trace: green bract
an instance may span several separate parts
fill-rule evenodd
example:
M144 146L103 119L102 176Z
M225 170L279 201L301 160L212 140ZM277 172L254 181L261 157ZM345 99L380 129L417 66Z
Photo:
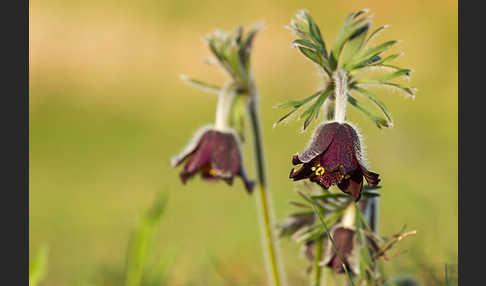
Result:
M343 193L334 193L323 189L316 193L311 189L307 192L297 191L297 194L305 201L289 201L289 203L299 208L299 211L291 213L287 219L278 224L281 238L286 236L294 238L298 243L312 243L315 239L323 236L324 232L318 219L309 219L315 216L313 206L317 207L326 218L326 224L332 225L338 221L346 208L354 200L350 195ZM362 201L381 195L376 190L380 189L380 186L371 187L365 184L362 194Z
M303 55L316 64L319 70L325 74L325 88L306 98L287 102L277 107L284 108L293 108L274 124L278 124L288 118L298 110L306 105L306 109L301 113L299 119L304 119L304 131L313 120L317 119L322 105L327 101L334 101L334 73L338 70L345 71L347 78L348 102L369 118L379 127L391 127L393 123L390 113L384 104L366 88L371 86L384 87L403 92L407 96L414 97L417 89L390 81L403 77L408 78L412 70L396 67L388 63L402 54L393 54L383 57L383 53L399 41L391 40L372 47L371 42L387 25L382 26L371 32L371 16L364 16L369 11L365 9L348 15L331 48L327 49L319 28L309 13L305 10L300 10L292 21L289 27L299 38L291 42ZM376 106L378 110L351 96L354 92ZM382 73L378 76L365 76L368 71L376 71Z
M248 84L250 77L250 60L252 43L257 33L261 28L263 24L258 24L249 28L248 32L244 33L243 27L240 26L232 31L228 32L217 30L210 34L205 38L211 52L215 59L215 63L218 65L230 76L234 83L233 85L235 89L244 89ZM217 93L222 89L219 86L208 84L198 80L190 78L183 75L181 79L192 85L208 92Z
M210 61L219 66L230 78L225 91L221 86L210 84L182 75L180 79L193 86L209 93L218 94L221 92L234 93L238 94L231 103L231 109L229 121L230 126L236 130L239 135L241 140L244 141L244 120L248 98L252 82L250 67L250 60L252 44L257 32L263 27L262 23L251 26L245 34L244 29L240 26L230 32L217 30L209 34L205 39L214 58Z

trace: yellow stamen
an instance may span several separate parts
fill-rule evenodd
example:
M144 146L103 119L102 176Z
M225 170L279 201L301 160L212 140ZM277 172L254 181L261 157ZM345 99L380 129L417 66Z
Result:
M217 175L216 174L216 171L214 169L210 169L208 173L213 176Z
M316 161L315 166L311 167L311 170L315 172L315 175L323 175L325 173L325 169L321 166L319 162L317 162Z

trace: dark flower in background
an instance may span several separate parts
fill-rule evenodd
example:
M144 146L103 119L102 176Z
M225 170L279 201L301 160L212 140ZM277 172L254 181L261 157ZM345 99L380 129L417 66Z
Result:
M331 231L331 235L347 269L351 271L354 275L359 273L359 242L355 230L350 228L336 225ZM338 273L343 273L345 272L340 260L334 249L329 241L327 241L327 246L325 250L324 256L320 264L320 265L329 267Z
M301 212L290 214L287 219L277 225L280 230L279 236L281 237L286 236L290 236L308 226L313 225L316 220L316 215L312 210L307 212Z
M303 246L303 247L302 251L305 257L312 261L314 260L314 245L316 241L317 240L313 239L311 240L307 240ZM370 199L363 199L365 200L361 200L357 203L358 207L363 214L367 213L371 204L369 203ZM327 240L327 234L322 234L321 239ZM342 217L340 221L335 227L341 224L341 228L343 228L342 225ZM339 236L337 237L333 237L333 239L343 239L341 238L343 237ZM324 248L323 252L328 252L332 250L325 250ZM353 229L349 228L350 230L354 231ZM366 187L369 188L369 186ZM318 218L314 219L315 220Z
M303 164L301 168L297 170L292 169L289 177L295 181L309 178L312 181L327 189L333 185L337 185L342 191L351 195L356 201L359 200L363 186L363 175L371 188L375 186L380 182L378 174L367 170L363 162L360 137L354 127L347 123L331 122L333 123L324 123L317 128L309 145L305 151L300 155L293 155L292 162L294 165Z
M202 178L209 181L222 179L231 186L235 175L239 176L243 179L247 192L251 193L255 184L248 179L242 165L242 158L238 142L234 133L230 131L226 132L219 131L212 128L203 128L195 137L192 142L188 145L183 153L171 159L171 164L174 168L184 162L184 167L180 174L181 181L185 184L187 180L194 176L196 173L200 173Z

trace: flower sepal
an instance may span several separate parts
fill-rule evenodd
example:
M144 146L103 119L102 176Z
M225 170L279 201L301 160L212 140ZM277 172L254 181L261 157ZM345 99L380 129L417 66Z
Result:
M241 177L248 193L252 193L254 185L253 181L249 180L243 167L242 157L237 136L233 129L217 130L211 126L205 126L199 130L191 141L180 155L174 157L170 160L170 164L175 167L185 162L184 167L180 174L181 181L185 184L190 178L199 173L204 180L211 181L224 180L228 185L232 185L235 176Z

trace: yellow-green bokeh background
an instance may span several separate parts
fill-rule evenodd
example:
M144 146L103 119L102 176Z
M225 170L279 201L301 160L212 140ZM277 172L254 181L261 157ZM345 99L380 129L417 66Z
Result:
M263 285L264 273L254 197L247 196L239 179L231 189L225 183L205 184L197 178L183 187L178 178L178 170L168 167L168 158L180 151L199 126L213 121L216 98L185 85L178 79L181 73L221 85L225 78L218 70L201 62L209 53L201 38L215 28L230 29L237 25L264 20L267 27L256 37L252 59L254 75L261 95L260 106L270 186L273 193L276 217L282 219L291 208L286 201L297 197L288 176L291 156L306 145L310 133L299 134L300 121L272 129L272 124L284 111L271 108L277 103L310 95L320 84L312 64L289 45L294 36L284 27L299 8L307 8L320 26L329 46L348 12L368 7L374 15L374 25L391 24L376 40L402 39L393 51L404 51L405 55L396 60L397 65L414 69L411 84L419 89L415 100L407 99L397 93L384 91L377 93L393 113L395 128L380 131L361 114L351 109L348 116L363 132L371 168L381 174L382 185L380 232L385 235L398 231L405 223L418 234L405 240L396 248L404 252L385 265L389 275L409 273L426 282L427 268L440 277L445 264L456 265L458 249L457 164L458 33L457 1L215 1L188 1L151 0L133 1L95 0L77 1L30 1L30 86L29 247L31 254L43 244L49 245L49 270L43 285L91 285L122 267L130 233L138 217L148 208L159 191L169 193L169 206L160 228L156 250L176 249L179 255L170 276L169 285ZM309 265L299 254L299 249L293 241L282 240L281 245L291 286L305 283L304 269ZM212 257L217 259L234 282L228 284L210 262ZM254 177L251 147L246 146L245 157L248 172Z

